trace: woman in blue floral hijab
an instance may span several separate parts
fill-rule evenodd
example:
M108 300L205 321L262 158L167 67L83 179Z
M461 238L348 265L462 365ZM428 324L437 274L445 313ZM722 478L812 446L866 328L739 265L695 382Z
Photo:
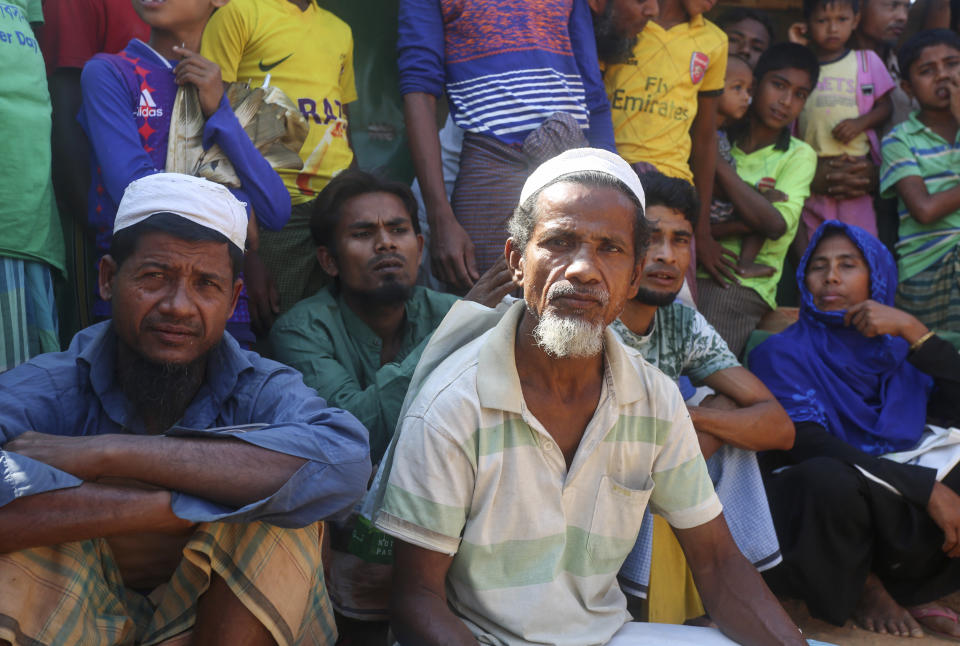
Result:
M802 300L798 322L757 347L750 356L750 367L784 406L797 428L794 449L767 453L761 457L770 505L785 561L765 575L775 592L804 599L813 615L841 626L852 616L865 629L901 635L922 635L921 623L929 630L960 636L955 612L937 601L960 587L960 468L933 469L878 457L888 453L912 450L921 440L930 411L949 426L960 423L960 356L952 345L933 334L916 318L892 306L898 280L894 258L878 240L860 228L829 220L816 231L796 273Z

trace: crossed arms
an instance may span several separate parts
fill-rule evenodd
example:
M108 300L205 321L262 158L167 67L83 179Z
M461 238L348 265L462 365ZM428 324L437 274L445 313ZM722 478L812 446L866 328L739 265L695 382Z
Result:
M371 467L364 428L347 412L330 408L303 385L299 375L288 369L276 370L257 388L246 389L236 400L222 404L227 423L273 422L235 432L211 430L191 432L192 437L131 435L123 430L97 408L72 399L42 369L18 367L17 382L0 383L0 468L0 552L85 539L148 532L180 532L197 522L266 522L285 527L301 527L349 508L364 491ZM28 383L39 388L26 390L4 387L14 383ZM46 432L21 432L30 427Z
M0 553L26 548L145 531L181 530L194 524L175 515L171 507L173 492L178 491L230 507L242 507L268 497L280 489L306 461L302 458L260 448L238 440L195 439L111 434L82 437L59 436L30 431L3 445L5 450L31 458L75 476L84 481L79 487L46 492L19 498L0 509Z
M705 458L709 458L723 443L754 451L792 448L794 439L794 427L784 409L761 381L746 369L738 366L719 370L704 379L704 384L714 389L719 396L712 404L688 407Z

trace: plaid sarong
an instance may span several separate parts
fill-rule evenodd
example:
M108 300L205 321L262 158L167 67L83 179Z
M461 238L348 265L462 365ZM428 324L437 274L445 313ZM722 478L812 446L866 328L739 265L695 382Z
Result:
M960 243L930 267L899 283L896 295L896 306L912 314L931 329L955 332L960 332Z
M712 278L698 278L696 282L697 288L697 307L700 312L716 330L727 344L730 350L739 358L742 354L751 333L757 326L764 315L771 311L770 307L754 289L738 284L732 284L725 288L716 283Z
M519 147L504 144L490 137L466 131L464 136L460 168L452 195L451 205L457 219L473 243L477 270L482 274L504 254L504 245L507 238L507 223L517 205L522 187L531 170L526 156Z
M263 523L235 524L200 524L182 552L184 557L169 582L144 595L125 587L106 539L96 539L31 549L0 555L0 637L16 646L109 646L125 644L186 644L196 617L197 599L208 589L212 573L216 573L251 613L266 626L279 645L333 646L337 638L334 620L326 592L321 565L319 523L297 530L279 528Z
M309 226L315 203L315 199L305 203L293 205L288 223L279 231L260 230L260 238L259 255L276 283L280 299L280 314L284 313L301 300L311 295L330 282L316 260L316 246L312 239Z
M59 350L58 323L54 295L53 281L50 266L42 262L0 256L0 373L9 370L39 354Z
M507 232L507 223L517 206L523 185L530 173L541 163L566 150L589 145L576 120L568 113L556 113L547 118L537 129L528 134L522 145L509 145L487 136L469 132L465 133L461 150L460 167L451 199L451 206L458 221L468 234L474 245L477 270L482 274L503 256Z

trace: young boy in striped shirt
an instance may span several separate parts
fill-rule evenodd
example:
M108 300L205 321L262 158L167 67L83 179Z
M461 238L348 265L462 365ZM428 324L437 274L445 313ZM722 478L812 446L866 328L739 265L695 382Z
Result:
M903 75L902 86L921 106L886 136L882 143L883 162L880 179L883 196L897 196L899 220L897 307L909 312L933 329L960 332L960 176L957 172L960 164L960 36L946 29L922 31L905 44L898 55Z

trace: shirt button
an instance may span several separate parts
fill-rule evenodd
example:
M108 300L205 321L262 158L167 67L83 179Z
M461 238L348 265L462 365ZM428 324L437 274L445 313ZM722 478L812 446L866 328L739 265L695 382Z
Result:
M552 451L555 445L551 442L547 441L543 443L542 447L544 451Z

